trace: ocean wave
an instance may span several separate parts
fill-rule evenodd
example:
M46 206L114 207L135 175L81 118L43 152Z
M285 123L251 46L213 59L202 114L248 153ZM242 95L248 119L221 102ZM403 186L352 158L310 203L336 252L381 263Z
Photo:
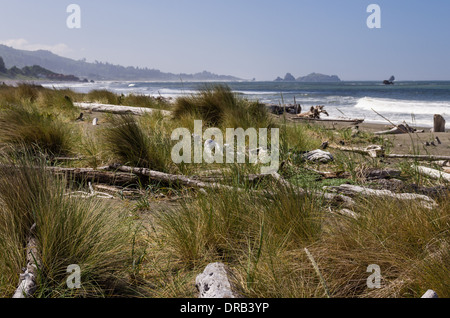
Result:
M358 109L367 110L374 110L380 113L385 113L396 114L394 113L407 114L423 115L434 114L442 114L440 115L450 114L450 102L421 101L415 100L401 100L389 99L373 98L366 97L359 99L354 107Z

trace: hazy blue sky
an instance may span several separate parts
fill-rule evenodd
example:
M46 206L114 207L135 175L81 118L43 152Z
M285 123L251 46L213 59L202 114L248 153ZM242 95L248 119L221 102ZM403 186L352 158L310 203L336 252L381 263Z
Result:
M236 76L248 79L271 80L290 71L295 77L314 72L339 75L343 80L375 80L384 79L394 74L398 80L450 80L450 0L341 0L127 0L57 0L0 0L0 43L23 49L48 49L58 54L77 59L85 58L89 61L100 61L123 65L156 68L164 72L191 73L207 70L216 73ZM66 7L72 3L81 5L81 29L69 29L66 25ZM366 12L367 6L373 3L381 6L381 29L369 29L365 23L370 14Z

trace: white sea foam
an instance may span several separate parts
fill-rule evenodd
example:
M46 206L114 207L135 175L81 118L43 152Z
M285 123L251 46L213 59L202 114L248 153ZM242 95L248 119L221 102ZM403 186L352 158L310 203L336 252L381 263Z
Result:
M380 113L399 113L403 114L426 115L435 114L450 115L450 102L419 101L417 100L400 100L390 99L370 98L366 97L360 99L354 107L358 109L369 110L374 110Z

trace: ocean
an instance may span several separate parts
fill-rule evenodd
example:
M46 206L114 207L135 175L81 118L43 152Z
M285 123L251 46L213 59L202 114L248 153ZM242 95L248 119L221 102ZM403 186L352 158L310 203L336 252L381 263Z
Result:
M294 104L294 97L296 102L301 104L303 111L309 110L310 106L324 105L331 118L361 118L368 122L389 124L382 116L397 124L404 122L414 126L433 127L433 114L440 114L450 122L450 82L444 81L397 82L393 85L385 85L379 82L355 82L345 81L337 83L268 82L230 82L224 83L241 96L245 98L269 104ZM107 82L85 83L53 83L43 84L47 87L70 88L79 92L87 92L94 89L107 89L120 94L143 94L153 96L160 96L174 99L184 95L195 94L199 89L215 83L183 82L131 82L109 81Z

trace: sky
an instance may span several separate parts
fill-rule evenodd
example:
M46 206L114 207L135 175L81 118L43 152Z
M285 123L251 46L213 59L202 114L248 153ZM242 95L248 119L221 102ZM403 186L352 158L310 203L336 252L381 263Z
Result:
M243 79L272 80L289 72L298 77L314 72L338 76L343 80L380 80L395 75L397 80L450 80L450 0L341 0L93 0L0 0L0 43L20 49L30 50L45 49L60 55L78 60L84 58L89 62L99 61L128 66L148 67L174 73L194 73L206 70L218 74L236 76ZM71 14L66 12L69 4L78 4L81 10L79 28L68 28L66 21ZM381 28L369 28L366 21L371 14L366 8L371 4L377 4L380 9Z

